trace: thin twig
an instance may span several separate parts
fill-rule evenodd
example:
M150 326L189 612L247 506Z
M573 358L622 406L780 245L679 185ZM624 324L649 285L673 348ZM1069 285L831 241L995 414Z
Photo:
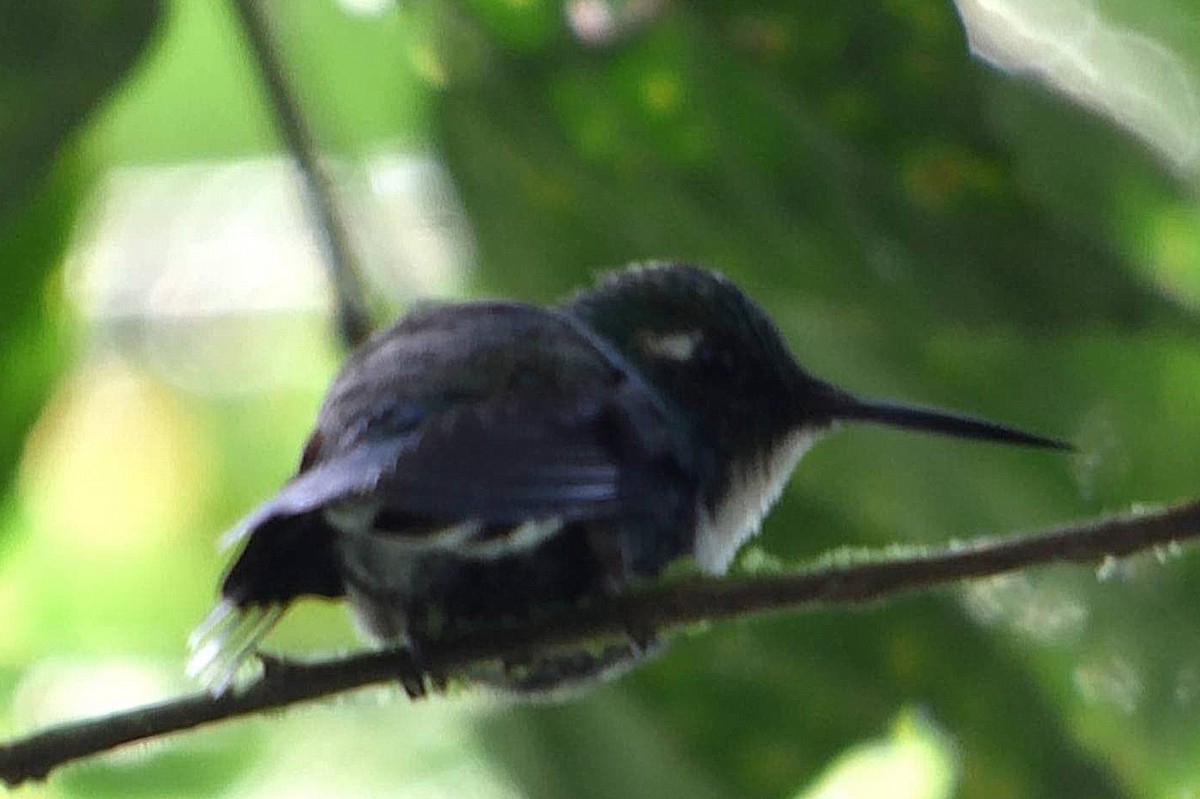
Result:
M1049 532L952 546L915 556L865 558L859 563L778 576L715 580L691 580L613 598L509 629L493 630L443 642L423 652L422 666L434 675L458 675L477 664L601 638L623 636L629 629L666 629L704 620L717 620L816 605L867 602L969 578L985 577L1056 562L1095 563L1107 557L1120 557L1200 536L1200 500L1168 509L1080 524ZM241 691L216 698L200 693L85 721L64 724L0 746L0 780L11 786L43 777L64 764L105 752L127 743L154 738L212 723L312 700L378 683L394 682L400 674L410 673L412 665L405 651L389 651L308 664L267 658L263 675Z
M320 242L335 298L337 324L341 340L349 350L362 342L372 330L361 273L352 245L348 227L339 211L335 183L320 159L315 141L290 86L260 0L233 0L232 4L243 28L270 102L278 128L300 171L306 190L306 197L320 233Z

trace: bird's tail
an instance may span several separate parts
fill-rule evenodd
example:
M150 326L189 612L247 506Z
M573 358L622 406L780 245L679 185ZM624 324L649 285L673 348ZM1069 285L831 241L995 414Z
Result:
M215 697L223 694L232 684L240 671L257 649L258 645L282 615L285 607L281 604L240 605L227 598L222 598L188 638L190 655L186 670L188 676L201 682Z
M344 592L335 550L335 535L318 510L294 516L267 517L245 534L246 544L222 582L220 601L189 637L190 657L186 673L207 686L215 696L227 690L292 600L302 596L338 597Z

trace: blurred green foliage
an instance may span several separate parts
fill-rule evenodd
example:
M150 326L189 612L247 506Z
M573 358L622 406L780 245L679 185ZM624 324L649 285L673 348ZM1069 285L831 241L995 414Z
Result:
M46 311L55 301L42 293L49 273L60 261L85 181L79 173L85 168L66 151L73 132L106 97L147 45L159 16L158 4L152 1L104 2L14 3L0 8L0 239L0 263L5 273L0 299L0 362L5 363L0 387L0 484L8 482L24 431L36 413L58 361L57 336L51 331L57 320ZM50 174L54 156L61 153L58 169Z
M1142 143L1031 81L1000 74L971 58L952 5L890 0L872 5L780 2L614 3L493 0L273 3L284 55L315 130L358 187L370 160L398 148L430 151L449 172L469 220L478 292L550 301L602 269L640 259L681 258L721 268L764 302L806 366L854 390L958 407L1076 440L1075 458L849 429L809 454L757 548L792 563L838 548L936 542L1023 529L1195 495L1200 467L1199 216L1193 175L1167 172ZM202 733L65 772L37 790L51 796L827 796L835 784L889 797L924 767L932 777L903 795L983 797L1186 797L1200 791L1198 561L1189 548L1088 570L1055 568L851 612L841 608L717 626L679 639L667 655L622 681L560 706L514 707L462 695L417 708L369 697ZM182 323L90 315L63 261L110 169L255 159L279 150L245 46L224 4L20 3L0 12L0 421L0 618L0 728L10 732L182 689L183 636L210 600L222 561L210 548L219 530L287 475L333 363L319 310L218 316L220 363L259 353L296 364L287 384L234 394L186 390L156 371L155 348ZM1098 12L1162 43L1199 82L1200 16L1189 0L1111 1ZM302 607L271 641L284 649L328 651L354 642L336 608Z

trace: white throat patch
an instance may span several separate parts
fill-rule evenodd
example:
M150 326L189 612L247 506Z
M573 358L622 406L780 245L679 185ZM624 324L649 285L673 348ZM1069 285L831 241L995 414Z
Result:
M726 499L710 514L705 507L699 508L695 547L695 560L700 570L713 575L721 575L727 571L742 544L759 530L762 520L779 497L798 461L814 442L821 431L808 431L793 433L759 463L735 464Z

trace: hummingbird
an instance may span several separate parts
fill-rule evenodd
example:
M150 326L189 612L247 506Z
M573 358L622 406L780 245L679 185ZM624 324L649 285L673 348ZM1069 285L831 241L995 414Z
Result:
M223 692L289 604L302 597L345 599L365 632L381 644L408 646L415 652L447 632L536 614L539 610L619 593L688 557L704 574L723 575L774 504L802 456L819 436L844 423L871 423L956 437L1059 450L1071 448L1061 441L969 415L855 396L802 369L765 311L722 274L686 264L655 262L617 270L553 307L495 300L423 305L350 355L329 388L293 478L222 537L241 550L224 576L217 605L192 636L189 672ZM534 657L520 670L481 671L478 680L520 694L541 694L626 670L657 644L652 633L622 645Z

